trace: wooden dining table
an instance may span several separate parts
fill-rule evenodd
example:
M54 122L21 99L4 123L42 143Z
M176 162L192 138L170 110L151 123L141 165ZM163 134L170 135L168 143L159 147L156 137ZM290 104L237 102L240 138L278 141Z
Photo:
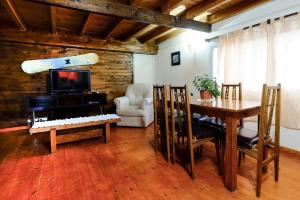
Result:
M234 191L237 187L237 127L237 121L240 119L253 116L260 114L260 102L256 101L252 101L221 99L220 98L212 101L205 101L198 99L200 98L192 97L191 96L190 101L191 112L218 118L224 119L226 123L226 143L225 148L223 176L225 187L230 191Z

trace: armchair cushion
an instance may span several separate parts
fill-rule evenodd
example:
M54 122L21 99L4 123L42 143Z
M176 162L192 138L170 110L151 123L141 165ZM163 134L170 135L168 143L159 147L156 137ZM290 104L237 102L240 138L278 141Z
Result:
M144 98L141 104L141 109L143 109L143 110L147 108L149 106L151 106L152 108L153 104L153 98Z
M141 109L139 109L139 106L129 106L123 109L117 110L117 114L121 116L139 117L144 117L145 115L145 111Z
M129 106L129 98L125 96L120 97L116 98L115 97L114 102L115 104L117 109L121 109L125 108Z
M132 84L128 86L125 96L129 98L129 104L133 106L141 106L145 98L152 98L152 87L149 85L141 83L135 83L137 84Z

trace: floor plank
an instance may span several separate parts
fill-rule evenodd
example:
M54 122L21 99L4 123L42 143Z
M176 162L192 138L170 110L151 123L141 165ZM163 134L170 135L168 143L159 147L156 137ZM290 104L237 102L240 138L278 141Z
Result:
M256 163L250 158L246 156L238 170L238 189L232 193L225 189L221 177L217 175L217 169L215 163L215 157L214 146L209 144L204 147L203 157L196 164L196 180L191 180L185 170L178 164L168 164L160 153L155 153L153 149L153 127L145 128L111 128L111 142L105 145L99 138L59 145L56 154L50 155L49 134L37 134L30 136L23 130L8 134L0 135L0 191L6 191L0 193L0 200L14 199L209 199L255 199ZM274 182L274 174L273 165L269 167L269 172L263 176L262 193L261 199L300 199L300 156L290 153L282 152L280 160L280 166L279 183Z

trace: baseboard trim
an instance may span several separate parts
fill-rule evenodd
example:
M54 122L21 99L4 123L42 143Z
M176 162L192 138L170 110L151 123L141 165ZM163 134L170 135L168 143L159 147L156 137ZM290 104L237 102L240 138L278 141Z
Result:
M285 147L280 146L280 151L286 152L298 155L300 156L300 151L299 151Z

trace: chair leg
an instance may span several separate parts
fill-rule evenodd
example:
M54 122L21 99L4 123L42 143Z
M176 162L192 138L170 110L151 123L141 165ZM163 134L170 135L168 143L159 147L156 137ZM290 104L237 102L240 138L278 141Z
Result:
M258 161L257 164L257 179L256 192L256 196L259 197L260 197L261 193L261 189L262 175L262 163Z
M221 174L221 170L220 159L220 143L219 139L215 139L215 144L216 156L217 160L218 172L219 176Z
M154 144L155 152L157 152L157 148L158 144L156 143L158 143L157 139L158 141L157 135L157 131L155 128L154 133Z
M220 165L219 169L220 168L219 172L219 176L223 175L224 164L225 148L225 144L226 146L225 141L225 140L220 139Z
M168 133L166 133L166 141L167 155L167 160L169 164L171 160L170 153L170 134Z
M268 148L265 146L263 149L263 160L266 160L268 157ZM268 171L268 165L267 165L265 166L264 166L262 171L263 173L267 173Z
M275 175L274 173L275 177L275 181L277 182L279 178L279 152L277 152L276 155L274 162L274 167Z
M203 149L203 145L201 145L199 151L199 157L203 156L202 155Z
M172 132L172 156L173 164L175 164L176 158L175 143L175 136Z
M242 153L243 152L238 151L238 165L239 167L241 163Z
M192 179L196 178L195 177L194 172L194 154L193 153L194 151L192 147L189 147L190 161L191 168L189 169L191 170L190 174Z

